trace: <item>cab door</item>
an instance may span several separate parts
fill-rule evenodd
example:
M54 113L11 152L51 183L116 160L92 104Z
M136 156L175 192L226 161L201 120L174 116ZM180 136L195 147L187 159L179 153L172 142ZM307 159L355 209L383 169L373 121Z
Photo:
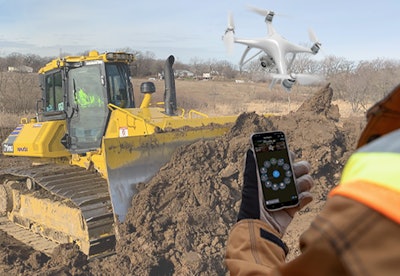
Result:
M68 71L68 102L69 106L68 117L68 132L69 148L72 153L82 153L100 148L102 139L106 127L108 114L106 88L103 73L104 63L99 61L85 63L82 67L72 68Z
M42 92L42 97L41 101L43 105L42 109L38 109L37 113L41 116L39 121L44 121L65 120L66 116L64 108L65 102L65 94L63 82L63 70L54 70L40 76L40 80Z

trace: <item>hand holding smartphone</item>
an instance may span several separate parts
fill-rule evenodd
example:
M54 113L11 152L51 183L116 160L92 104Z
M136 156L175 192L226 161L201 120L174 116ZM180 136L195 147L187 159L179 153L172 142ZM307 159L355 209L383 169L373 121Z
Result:
M288 148L285 135L282 131L271 131L273 132L252 133L251 139L254 155L256 161L257 177L261 187L263 197L263 204L266 210L270 211L274 211L297 206L299 203L299 198Z

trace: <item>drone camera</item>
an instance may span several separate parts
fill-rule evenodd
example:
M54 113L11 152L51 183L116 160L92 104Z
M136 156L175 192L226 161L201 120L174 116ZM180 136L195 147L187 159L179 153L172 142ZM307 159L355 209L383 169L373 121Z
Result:
M264 68L271 67L275 65L274 59L272 57L268 56L263 56L260 58L261 66Z

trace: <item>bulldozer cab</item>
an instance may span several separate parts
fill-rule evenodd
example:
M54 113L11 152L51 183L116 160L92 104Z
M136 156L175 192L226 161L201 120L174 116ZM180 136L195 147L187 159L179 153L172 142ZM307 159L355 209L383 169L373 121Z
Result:
M92 53L90 60L80 59L76 57L66 58L63 63L60 62L57 69L50 70L44 73L41 78L43 93L43 105L42 120L45 121L66 119L67 123L67 127L66 134L61 143L72 153L83 153L100 148L102 139L106 129L110 111L107 105L110 103L122 108L130 108L134 107L133 89L130 80L130 74L127 62L115 60L110 61L103 55L96 56Z

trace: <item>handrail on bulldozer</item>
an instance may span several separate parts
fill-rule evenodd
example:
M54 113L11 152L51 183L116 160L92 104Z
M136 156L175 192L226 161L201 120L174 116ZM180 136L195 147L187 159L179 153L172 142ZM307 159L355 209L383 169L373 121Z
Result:
M195 114L202 117L208 118L210 117L206 114L196 110L192 109L188 112L188 116L191 120L193 118L193 114ZM181 115L179 115L177 116L184 117L186 112L184 108L176 107L181 111ZM165 102L158 102L154 104L157 106L164 106L165 104Z
M131 113L124 109L111 103L110 104L109 102L108 107L111 111L114 110L118 110L127 115L135 118L136 119L143 121L144 121L144 119Z
M206 118L210 118L209 117L207 114L200 112L196 110L192 110L194 109L190 110L188 114L189 114L189 118L191 119L193 118L193 114L195 114L199 116L202 116Z
M129 116L141 121L145 121L145 119L141 117L131 113L131 112L128 111L123 108L122 108L111 103L109 103L108 106L109 109L112 110L118 110L127 115L128 116Z

